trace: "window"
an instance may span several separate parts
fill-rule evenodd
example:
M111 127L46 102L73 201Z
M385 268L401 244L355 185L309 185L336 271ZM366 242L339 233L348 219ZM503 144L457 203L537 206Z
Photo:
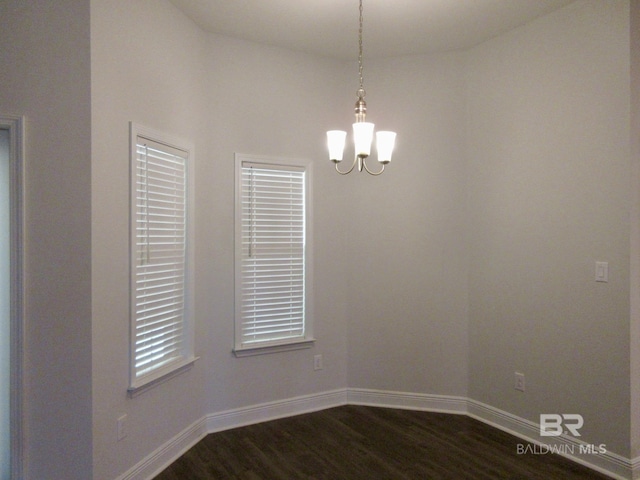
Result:
M195 360L193 354L193 330L191 290L192 250L190 243L190 183L193 148L131 123L131 322L131 379L130 392L190 365Z
M311 164L306 162L258 157L236 154L236 231L235 344L234 353L239 356L308 347L312 345L311 298L311 211L310 206Z

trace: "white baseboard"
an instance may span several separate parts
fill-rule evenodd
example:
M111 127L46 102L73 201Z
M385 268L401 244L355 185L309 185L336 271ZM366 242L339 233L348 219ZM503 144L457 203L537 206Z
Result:
M636 480L640 479L640 457L635 457L635 458L631 460L632 480Z
M437 395L413 393L376 390L369 389L349 388L347 395L347 404L364 405L393 408L459 414L465 414L467 411L467 399L463 397Z
M317 394L296 397L279 401L270 402L247 407L239 408L208 415L206 419L206 426L207 434L248 425L325 409L347 404L347 394L345 389L341 389Z
M427 411L466 415L537 445L541 445L539 438L539 425L496 408L465 397L436 395L353 388L329 391L229 410L207 415L153 452L117 480L150 480L179 457L207 434L253 424L349 404ZM579 454L581 445L587 445L573 437L561 435L543 444L554 448L554 452L618 480L640 480L640 456L632 461L613 452L598 454Z
M528 442L540 445L539 434L539 425L535 423L474 400L463 397L422 394L364 389L348 389L348 404L354 404L458 414L465 414L482 422L516 436ZM578 441L573 437L564 435L559 437L550 437L554 441L544 442L548 446L554 445L554 451L578 463L618 480L640 479L640 456L633 462L613 452L608 452L601 454L580 454L581 446L585 447L586 443Z
M347 398L347 393L346 389L332 391L298 397L229 410L205 416L157 449L123 475L119 476L116 480L151 480L193 446L207 434L248 425L325 409L346 404Z
M118 477L117 480L145 480L153 478L187 451L198 442L206 435L205 424L204 418L197 421L150 454L126 473Z
M540 428L538 424L469 398L467 412L469 416L524 440L544 448L537 450L538 454L548 454L546 452L553 452L618 480L629 480L633 478L631 461L613 452L595 454L586 443L572 436L564 435L557 437L545 437L545 441L541 443L539 434ZM529 451L522 454L534 454Z

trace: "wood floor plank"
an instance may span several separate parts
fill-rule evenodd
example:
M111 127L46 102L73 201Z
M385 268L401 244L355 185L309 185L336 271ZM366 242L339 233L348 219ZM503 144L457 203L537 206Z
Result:
M608 477L554 454L538 455L517 453L517 445L526 442L464 415L460 415L349 405L220 432L208 435L159 475L154 480L359 480L367 479L378 480L495 480L604 480Z

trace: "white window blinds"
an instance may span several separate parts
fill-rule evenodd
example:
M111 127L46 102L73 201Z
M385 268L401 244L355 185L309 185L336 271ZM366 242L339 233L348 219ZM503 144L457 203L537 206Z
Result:
M186 316L187 224L187 174L188 152L139 136L135 136L135 166L132 170L132 385L136 386L143 379L162 375L192 355L189 351L189 327Z
M242 161L240 167L238 235L237 274L240 278L236 286L236 350L270 345L304 339L306 334L306 270L306 172L304 167Z

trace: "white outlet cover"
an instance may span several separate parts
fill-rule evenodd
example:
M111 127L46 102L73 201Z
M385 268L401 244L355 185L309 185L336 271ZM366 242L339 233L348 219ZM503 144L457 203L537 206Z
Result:
M123 415L117 419L117 441L120 441L127 437L127 428L126 424L127 420L127 414Z

